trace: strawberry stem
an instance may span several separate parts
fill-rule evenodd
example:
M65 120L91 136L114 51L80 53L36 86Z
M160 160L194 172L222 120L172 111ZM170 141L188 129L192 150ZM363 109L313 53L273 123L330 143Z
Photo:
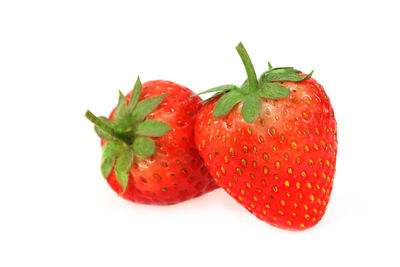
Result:
M257 82L257 77L255 72L254 67L248 54L242 43L241 42L237 45L236 49L240 56L245 67L247 73L249 88L250 92L254 92L257 90L258 80Z
M88 119L94 124L105 132L112 136L113 137L129 145L132 144L133 140L133 135L128 132L120 132L111 126L107 124L88 110L87 110L85 114L86 118Z

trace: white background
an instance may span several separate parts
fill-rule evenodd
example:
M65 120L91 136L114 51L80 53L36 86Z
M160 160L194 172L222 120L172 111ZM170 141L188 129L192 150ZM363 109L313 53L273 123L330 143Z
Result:
M399 132L399 30L400 20L396 1L347 1L19 1L0 1L0 110L1 114L0 149L0 266L355 266L399 266L400 215ZM226 83L240 84L245 78L245 70L234 48L240 40L244 43L259 74L266 69L268 59L276 66L292 65L306 72L315 69L314 77L325 87L334 107L338 124L339 146L335 184L326 215L316 227L303 232L292 232L276 229L255 218L220 189L199 198L169 207L136 205L117 197L102 178L99 170L100 146L91 124L83 117L87 107L95 113L107 115L116 103L118 88L126 93L131 89L138 73L142 80L167 79L184 85L197 92Z

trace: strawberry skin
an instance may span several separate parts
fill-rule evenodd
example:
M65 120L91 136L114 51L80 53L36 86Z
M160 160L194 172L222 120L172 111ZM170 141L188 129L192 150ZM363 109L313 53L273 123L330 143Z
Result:
M156 137L151 137L155 145L155 153L148 157L135 156L129 171L125 190L117 178L114 166L106 180L113 190L124 198L136 203L159 205L168 205L178 203L199 196L218 187L210 175L194 144L194 127L196 115L199 107L198 101L202 100L198 97L189 98L194 94L190 89L172 82L163 80L145 82L142 86L139 101L167 94L160 104L146 116L146 120L156 120L169 125L170 130L162 136ZM126 103L129 104L132 94L132 90L126 97ZM115 108L109 117L110 121L114 121ZM102 147L106 144L107 140L102 140Z
M212 115L219 97L212 99L200 110L196 121L195 136L196 145L211 174L219 185L243 206L260 219L276 227L293 230L302 230L312 227L320 221L324 214L331 194L335 170L337 147L337 134L335 117L330 101L323 88L316 80L311 78L298 82L287 81L277 82L290 90L290 96L276 99L262 99L261 113L252 123L246 122L242 117L241 112L244 102L239 102L224 116L217 118Z

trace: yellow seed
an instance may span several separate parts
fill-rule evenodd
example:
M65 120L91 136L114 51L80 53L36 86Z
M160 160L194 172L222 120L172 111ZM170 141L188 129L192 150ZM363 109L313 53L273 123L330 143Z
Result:
M280 179L278 178L280 177L276 174L274 174L275 181L276 180Z
M237 168L237 172L241 177L242 173L242 172L240 168Z
M303 195L301 193L298 195L299 199L302 199L303 197Z
M277 150L277 149L274 145L272 148L275 153Z
M284 212L282 210L278 210L278 214L283 215L284 215Z
M262 210L263 214L266 215L267 214L267 210Z
M245 159L242 159L241 162L244 167L246 167L247 163Z
M307 183L307 188L311 189L312 187L313 186L309 183Z
M282 206L285 206L285 201L283 200L281 200L280 203Z
M253 203L252 203L249 205L253 208L255 208L255 204Z
M287 222L287 225L291 226L292 224L292 223L289 219Z
M212 156L213 155L209 154L209 159L212 160Z
M209 140L211 142L213 138L213 135L210 135Z
M270 209L268 208L270 208L270 204L268 203L265 204L266 208Z
M309 152L309 148L308 145L305 145L304 148L305 151L308 152Z
M265 175L268 174L268 168L264 166L263 170Z
M322 148L323 146L325 149L326 143L323 141L321 141Z
M277 161L275 163L276 168L279 169L280 167L280 163L281 162Z
M273 128L270 128L270 133L273 137L276 133L276 132L275 128L271 127Z
M293 173L292 168L289 167L287 170L288 173L291 174Z
M315 200L315 197L312 195L310 195L309 198L312 202L313 201Z
M256 203L258 200L257 196L253 196L253 199Z
M316 134L319 135L319 130L320 129L316 128L314 129Z
M308 114L305 112L302 113L302 114L305 119L308 119Z
M222 166L221 165L221 170L223 174L226 174L226 169Z
M273 186L273 191L275 192L279 191L278 190L277 186Z
M291 145L295 150L297 147L297 146L296 142L292 141L291 144Z
M229 159L228 156L225 155L224 159L225 161L225 163L229 163Z
M310 219L310 216L307 214L306 215L305 213L304 218L308 220Z
M219 171L216 171L216 175L219 179L220 178L220 174Z
M230 181L228 184L229 187L232 187L232 183Z
M232 147L228 150L230 150L230 153L233 157L234 155L234 149Z
M297 208L298 206L298 205L295 201L293 204L294 208Z
M223 143L227 142L226 141L226 136L224 134L222 138Z
M301 174L301 176L305 178L306 176L306 175L305 171L302 171Z
M289 187L290 186L289 181L286 180L284 183L286 187Z
M263 156L265 160L268 160L269 157L267 153L263 153L265 154Z
M259 136L259 140L261 144L262 143L264 142L264 138L261 136Z
M248 134L251 135L252 135L252 131L249 126L247 129Z
M243 201L242 195L241 197L239 194L238 199L241 201Z
M296 163L299 164L300 164L301 160L301 158L299 157L296 158Z
M243 147L243 151L246 152L248 152L248 148L245 144Z
M293 217L296 217L296 213L294 211L292 214Z
M255 161L253 161L253 167L256 167L257 166L257 162Z
M250 188L252 187L251 183L247 182L246 181L246 185L249 189Z
M315 150L318 150L319 148L317 144L315 143L314 142L313 146Z
M300 224L299 227L301 228L305 228L305 225L304 224Z
M245 190L243 189L240 190L240 191L243 196L245 194Z
M274 216L273 219L274 221L278 221L277 217Z
M304 209L307 210L310 208L306 205L304 205Z

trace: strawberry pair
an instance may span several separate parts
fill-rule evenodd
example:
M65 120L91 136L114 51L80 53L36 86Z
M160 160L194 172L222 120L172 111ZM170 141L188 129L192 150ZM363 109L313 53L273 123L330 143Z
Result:
M241 43L236 48L244 64L248 78L241 86L223 85L208 90L202 93L216 93L204 102L188 88L166 81L153 81L142 84L138 79L132 91L126 97L120 93L118 105L108 118L94 116L89 110L85 116L95 124L95 131L102 140L103 152L101 163L102 174L113 189L123 197L137 203L164 205L177 203L203 194L220 186L243 206L260 219L277 227L294 230L302 230L314 226L324 215L331 194L335 169L337 146L336 123L333 110L328 97L320 84L312 78L291 67L273 68L269 63L269 69L258 78L246 50Z

